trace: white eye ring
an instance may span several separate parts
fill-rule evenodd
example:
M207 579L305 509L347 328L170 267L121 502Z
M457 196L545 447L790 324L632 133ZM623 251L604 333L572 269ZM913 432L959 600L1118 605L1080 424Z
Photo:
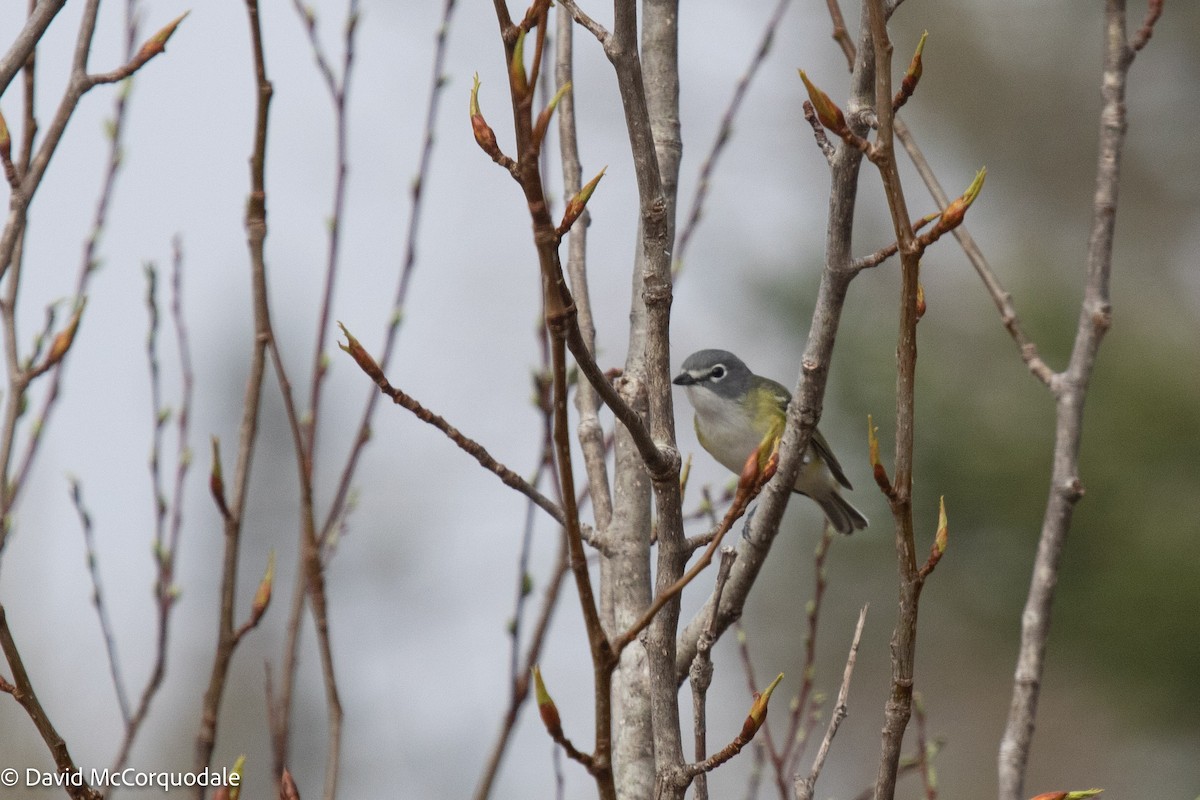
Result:
M710 376L713 381L720 381L726 376L727 372L724 365L718 364L711 369Z

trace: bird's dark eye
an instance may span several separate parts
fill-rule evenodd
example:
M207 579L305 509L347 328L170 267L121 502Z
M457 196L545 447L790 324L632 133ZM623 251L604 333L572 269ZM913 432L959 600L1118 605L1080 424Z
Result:
M710 372L711 379L715 381L720 381L726 376L727 372L726 368L722 365L719 364L714 366Z

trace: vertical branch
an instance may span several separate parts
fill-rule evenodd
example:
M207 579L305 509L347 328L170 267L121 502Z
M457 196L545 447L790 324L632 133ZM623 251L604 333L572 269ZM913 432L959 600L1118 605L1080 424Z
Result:
M707 757L707 742L706 695L712 679L713 669L710 650L715 642L715 614L710 620L709 627L702 636L689 673L692 688L693 708L694 758L695 762L703 762ZM727 546L721 549L721 558L713 591L714 596L719 599L736 556L736 550ZM702 772L695 776L695 800L708 800L707 774Z
M612 673L617 662L601 621L587 562L576 500L567 403L568 390L566 353L568 342L577 362L598 391L611 390L582 342L576 310L566 283L557 248L560 236L550 218L538 158L542 140L534 135L533 94L523 59L525 33L536 31L536 53L541 54L548 21L548 2L534 2L521 25L514 25L503 1L497 0L495 7L505 54L518 157L515 161L501 155L497 149L492 158L506 164L523 191L531 218L543 292L544 316L549 334L552 380L553 436L555 463L562 494L570 567L575 580L593 664L595 747L591 768L601 799L614 800L617 796L612 773ZM487 126L481 115L473 111L477 134ZM613 409L621 416L630 414L628 407ZM647 441L647 447L658 455L654 442Z
M124 679L120 669L115 636L105 602L91 517L84 504L82 494L82 487L77 479L70 478L70 497L80 522L80 526L83 534L87 564L92 584L92 594L93 604L96 609L108 659L110 672L123 722L128 727L131 717L130 705L127 696Z
M1053 375L1049 384L1056 401L1056 429L1051 483L1028 596L1022 617L1021 637L1010 710L998 757L999 800L1021 800L1045 661L1052 605L1066 537L1075 507L1083 492L1078 463L1084 405L1099 345L1111 322L1109 288L1121 161L1127 125L1125 99L1127 73L1139 48L1147 42L1163 3L1151 0L1145 22L1132 44L1127 37L1125 0L1106 0L1105 37L1098 154L1091 229L1086 260L1087 275L1074 344L1066 371Z
M348 171L347 103L355 51L355 37L359 15L357 0L349 0L344 28L343 59L339 73L335 74L317 37L316 21L312 11L303 7L300 0L294 0L293 4L305 25L317 65L326 85L334 111L335 137L335 176L332 207L329 219L325 273L313 357L308 411L306 417L304 451L311 478L316 449L316 437L321 393L328 357L325 351L339 263L341 235Z
M246 0L253 56L256 97L256 111L250 167L251 189L246 207L246 223L254 320L254 336L241 420L232 499L224 516L224 548L217 644L209 681L203 700L200 727L196 740L193 767L197 773L209 766L215 744L220 706L236 640L233 621L241 531L253 456L256 446L262 388L266 365L267 347L271 334L263 243L267 234L265 172L269 107L273 90L267 75L257 0ZM205 796L204 787L197 786L194 796L199 800Z
M613 515L613 504L606 462L607 452L604 432L599 419L600 397L588 381L580 381L576 390L576 405L580 415L578 434L585 466L598 536L602 541L606 538ZM568 255L566 268L578 313L579 326L584 346L594 354L596 333L592 312L587 274L587 230L592 219L586 207L568 234ZM568 91L561 98L558 108L558 125L565 200L574 197L582 189L582 171L577 138L574 92ZM573 81L573 25L569 10L560 4L556 13L555 82L559 90ZM611 593L601 592L601 615L608 629L613 630ZM609 564L608 559L601 559L602 570ZM607 584L602 572L601 585Z
M800 370L780 444L778 472L765 489L748 531L737 543L739 556L718 609L718 630L723 632L740 614L776 535L812 432L820 417L827 378L844 301L855 272L850 253L862 151L840 139L832 158L824 266ZM867 109L873 104L874 58L869 42L869 31L864 23L861 34L862 40L852 70L850 108ZM695 650L696 641L715 601L711 596L680 634L675 669L676 681L682 681ZM861 115L853 114L846 118L852 129L861 134L868 129Z
M912 486L916 361L917 353L916 330L918 318L919 264L921 252L911 225L894 153L891 65L892 47L887 33L885 13L881 0L866 0L875 63L875 108L879 131L869 155L881 175L901 259L900 319L897 352L895 472L894 491L887 495L894 518L899 591L898 617L891 641L892 667L892 687L886 704L881 758L875 786L875 800L890 800L894 795L903 738L911 713L919 599L923 581L916 563L912 507Z
M644 397L652 441L672 449L668 464L647 463L651 485L647 487L642 464L633 458L620 430L617 439L617 494L637 504L624 528L613 531L615 545L632 555L625 572L614 578L626 591L614 598L619 627L641 613L649 599L648 526L638 522L649 517L649 489L653 489L657 514L658 554L655 581L659 595L679 580L689 552L683 534L670 378L669 321L672 298L671 256L674 242L675 198L681 149L678 104L678 5L676 0L645 2L639 55L637 8L632 0L622 0L614 4L614 28L603 44L618 81L639 195L639 244L634 265L629 344L625 369L628 390ZM622 653L622 713L635 722L621 727L623 761L620 782L623 795L644 796L655 774L677 773L684 762L674 671L680 598L674 596L655 616L645 641L645 667L636 648ZM638 683L648 679L649 707ZM671 791L681 795L687 783L674 781ZM621 490L626 487L638 489L635 495Z
M170 616L179 595L174 580L175 563L182 526L182 510L184 499L184 485L191 461L189 439L190 412L194 381L187 329L182 310L182 248L179 237L173 239L171 315L173 319L181 374L181 398L176 416L177 434L176 464L169 503L162 493L156 468L152 481L155 485L156 525L154 545L157 570L155 593L157 609L156 642L154 664L143 688L136 708L127 723L124 738L113 761L112 771L119 772L126 764L135 740L149 712L150 706L165 677ZM156 398L153 402L155 433L154 451L161 450L160 430L167 420L166 410ZM151 365L153 394L157 398L159 394L156 360L156 346L148 342L148 355ZM152 291L148 290L148 303L152 310L152 319L157 316L156 304L151 303Z
M440 98L445 85L444 64L454 0L445 0L436 41L419 163L411 188L411 206L407 223L405 255L394 295L392 314L387 327L380 362L385 368L389 362L398 336L410 283L416 264L417 235L423 202L423 188L428 176L434 144L434 130ZM308 575L316 557L328 546L345 519L350 507L352 482L366 444L370 438L370 428L380 393L373 387L368 392L355 434L327 511L318 529L313 518L313 544L303 544L301 575ZM281 775L287 760L295 675L298 662L300 626L309 590L308 577L296 583L290 610L281 669L281 687L279 693L271 698L271 724L275 775ZM312 395L316 399L324 367L322 338L326 329L330 295L327 290L323 304L325 321L320 324ZM351 39L357 20L357 2L349 10L346 60L343 65L343 85L352 60ZM311 473L311 459L315 453L315 435L309 435L298 455L301 467ZM321 643L331 715L337 690L332 682L332 662ZM339 93L337 82L323 57L318 57L318 66L336 98ZM345 172L344 125L339 123L339 184L343 183ZM338 250L336 240L331 236L329 254L331 265ZM343 189L336 189L335 209L341 208ZM344 113L344 85L340 104ZM311 479L301 480L311 490ZM333 274L327 270L327 288ZM309 403L312 409L318 401L314 399Z
M424 196L424 187L429 175L434 143L434 132L441 98L448 81L444 71L445 59L455 0L444 0L441 20L437 31L418 167L410 187L411 202L405 236L405 252L393 298L392 309L379 359L380 366L387 370L403 319L408 292L417 261L417 242ZM321 529L321 544L326 544L344 515L353 477L365 445L370 437L371 422L380 394L373 386L368 392L352 446Z

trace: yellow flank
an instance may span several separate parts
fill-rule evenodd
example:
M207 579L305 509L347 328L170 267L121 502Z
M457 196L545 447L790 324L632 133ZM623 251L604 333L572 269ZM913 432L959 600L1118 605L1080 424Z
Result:
M755 406L752 410L752 417L756 431L765 429L765 433L758 447L758 460L760 469L764 467L769 458L778 448L786 421L786 415L772 392L756 392L753 401Z

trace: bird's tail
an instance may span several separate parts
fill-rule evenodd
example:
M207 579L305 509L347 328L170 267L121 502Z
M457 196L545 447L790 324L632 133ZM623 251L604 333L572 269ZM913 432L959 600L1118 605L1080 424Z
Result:
M864 515L847 501L836 491L830 491L819 497L813 498L821 507L830 523L842 534L851 534L856 530L863 529L868 526L868 520Z

